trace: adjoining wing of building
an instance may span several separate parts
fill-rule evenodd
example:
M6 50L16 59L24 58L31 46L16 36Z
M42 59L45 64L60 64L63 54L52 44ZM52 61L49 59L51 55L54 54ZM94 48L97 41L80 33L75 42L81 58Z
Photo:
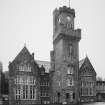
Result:
M36 60L36 61L40 68L42 65L43 65L47 73L48 71L49 73L50 67L51 69L50 62L51 61L48 61Z
M80 61L79 64L79 77L80 91L79 90L80 94L80 101L83 102L89 102L97 100L96 99L96 73L88 57L86 57L86 58Z

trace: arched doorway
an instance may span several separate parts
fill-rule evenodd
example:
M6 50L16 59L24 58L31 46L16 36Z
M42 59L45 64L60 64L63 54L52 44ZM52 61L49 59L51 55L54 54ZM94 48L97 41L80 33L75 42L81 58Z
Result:
M72 92L74 91L70 91L70 92L65 94L66 98L66 102L69 103L73 102L73 101L75 98L75 93Z

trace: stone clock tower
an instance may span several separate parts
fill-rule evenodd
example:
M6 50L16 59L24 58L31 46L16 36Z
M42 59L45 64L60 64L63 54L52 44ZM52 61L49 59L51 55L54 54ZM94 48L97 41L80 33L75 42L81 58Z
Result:
M53 51L51 51L51 62L52 80L52 96L51 101L54 103L69 103L67 104L73 103L77 103L79 100L79 86L78 79L79 61L79 42L81 38L81 31L80 29L76 29L74 28L75 10L70 8L70 7L63 6L58 9L55 9L53 13Z

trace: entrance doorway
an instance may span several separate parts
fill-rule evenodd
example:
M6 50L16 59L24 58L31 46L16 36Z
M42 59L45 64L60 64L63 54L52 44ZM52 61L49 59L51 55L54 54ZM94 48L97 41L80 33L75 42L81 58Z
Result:
M68 92L70 93L66 93L66 101L67 103L72 102L73 102L73 101L75 98L75 93L73 93L73 91Z
M69 103L69 99L70 97L69 93L66 93L66 102Z

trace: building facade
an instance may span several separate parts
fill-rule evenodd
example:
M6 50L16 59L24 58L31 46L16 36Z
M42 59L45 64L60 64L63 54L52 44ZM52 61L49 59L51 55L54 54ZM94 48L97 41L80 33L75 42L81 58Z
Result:
M34 59L34 54L30 54L30 53L26 47L24 47L21 51L16 57L9 65L9 104L12 105L16 105L20 104L25 105L31 105L35 104L40 103L40 87L39 82L38 71L39 69L37 64Z
M75 29L74 26L75 14L75 10L69 7L64 6L57 9L55 9L53 13L53 50L51 53L51 70L53 70L52 85L52 99L51 97L52 103L77 103L78 101L79 94L78 87L79 87L78 80L79 62L79 42L81 38L81 30L79 29Z
M79 88L80 96L80 101L83 102L91 102L96 101L96 73L91 63L90 62L89 58L87 56L86 58L80 61L79 70L79 78L80 90Z
M40 79L40 100L41 104L49 104L50 102L50 98L49 94L50 90L50 86L49 83L50 85L50 80L49 73L46 73L45 70L44 66L41 66L39 73Z
M105 81L101 80L97 80L96 83L96 95L97 101L104 101L105 99Z

